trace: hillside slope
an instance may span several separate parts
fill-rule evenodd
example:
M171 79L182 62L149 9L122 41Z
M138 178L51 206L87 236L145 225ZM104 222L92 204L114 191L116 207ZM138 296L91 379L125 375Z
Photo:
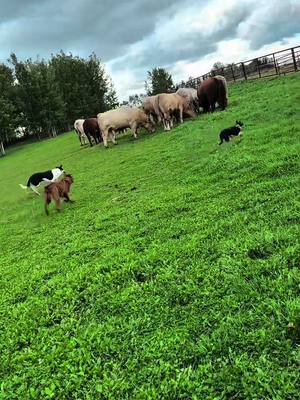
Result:
M82 148L73 132L48 141L12 148L0 162L1 195L0 200L0 266L1 316L0 365L0 399L252 399L299 399L300 325L299 165L300 153L300 74L230 85L230 106L227 110L188 121L166 134L160 130L152 135L143 133L136 142L129 136L120 137L119 145L107 150L102 147ZM26 194L17 184L24 183L32 172L62 164L75 178L72 194L76 202L57 214L51 206L49 218L44 215L43 198ZM244 137L218 147L218 133L223 128L231 125L239 118L246 124Z

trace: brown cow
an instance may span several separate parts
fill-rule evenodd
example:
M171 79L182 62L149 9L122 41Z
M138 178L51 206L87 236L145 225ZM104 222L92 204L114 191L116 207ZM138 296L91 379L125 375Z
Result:
M189 101L185 98L175 93L164 93L158 95L158 104L159 110L162 116L163 126L164 124L164 130L170 130L173 126L173 118L179 117L179 122L182 123L183 121L183 114L185 114L192 117L196 117L196 112L190 106Z
M228 103L228 95L226 79L220 76L215 77L211 77L205 80L198 86L197 91L198 98L199 102L199 106L202 107L204 112L214 111L217 102L223 111L226 108Z
M83 123L83 128L84 132L88 139L91 147L93 146L91 138L92 137L94 138L95 144L103 142L102 141L102 137L98 123L97 118L87 118L89 119L85 119Z

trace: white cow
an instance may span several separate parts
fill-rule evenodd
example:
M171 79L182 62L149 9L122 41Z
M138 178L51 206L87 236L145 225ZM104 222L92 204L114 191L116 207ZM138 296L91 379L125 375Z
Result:
M84 131L83 127L84 119L77 119L74 123L74 128L78 136L79 140L81 144L81 146L86 144L87 142L87 138Z

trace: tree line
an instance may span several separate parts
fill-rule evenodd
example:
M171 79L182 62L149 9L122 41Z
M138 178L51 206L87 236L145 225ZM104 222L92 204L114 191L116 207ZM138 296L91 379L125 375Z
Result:
M106 73L103 65L94 53L86 59L61 52L52 56L50 60L41 59L20 61L15 54L11 54L7 64L0 63L0 153L5 154L4 146L15 141L18 135L16 128L21 127L25 139L32 137L40 139L46 136L55 137L57 133L72 129L75 119L91 117L115 107L118 103L116 93L110 76Z

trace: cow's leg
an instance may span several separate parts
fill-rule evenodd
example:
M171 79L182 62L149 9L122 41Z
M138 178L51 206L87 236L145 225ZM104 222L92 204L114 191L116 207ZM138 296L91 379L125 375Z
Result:
M103 143L105 148L108 148L108 143L107 145L108 137L108 132L109 131L105 130L103 132Z
M180 123L183 123L183 107L180 107L179 109L179 113Z
M157 123L157 119L155 114L150 113L149 116L149 118L152 124L153 124Z
M97 139L95 135L94 134L93 132L92 136L95 143L96 146L97 144Z
M95 143L100 144L100 132L96 130L94 132L94 137Z
M80 142L81 147L83 144L82 143L82 139L81 134L77 132L78 138Z
M169 131L170 129L170 115L168 113L164 112L163 115L163 121L164 129L165 131Z
M164 129L165 131L169 131L170 129L170 124L169 119L165 119L164 117Z
M167 130L169 131L171 128L171 122L172 118L170 114L167 114L166 122L167 124Z
M113 144L116 145L117 143L117 141L115 139L115 132L112 128L110 131L110 137Z
M133 135L136 140L137 138L137 124L134 122L131 126L131 130Z
M90 133L88 132L87 131L86 135L90 144L90 147L94 147L93 146Z

